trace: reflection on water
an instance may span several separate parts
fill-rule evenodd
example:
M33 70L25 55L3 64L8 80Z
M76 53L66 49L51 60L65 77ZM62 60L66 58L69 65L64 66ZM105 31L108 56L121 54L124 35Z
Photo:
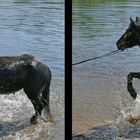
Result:
M73 133L75 134L84 132L91 128L95 128L99 126L103 126L111 123L115 121L121 113L121 110L132 104L133 102L126 88L126 84L127 76L129 72L133 72L140 71L139 58L140 50L138 47L134 47L116 55L103 58L104 59L99 59L78 65L73 67ZM116 42L128 27L129 23L129 18L131 17L135 18L140 12L139 1L131 2L127 0L121 1L122 0L116 1L110 0L102 1L102 0L91 2L93 1L75 0L73 2L73 63L86 59L99 56L117 49ZM140 82L139 80L134 80L134 87L136 88L136 92L140 90L139 86Z
M31 126L29 121L34 112L33 106L32 105L25 95L23 91L19 92L14 95L0 95L0 139L7 140L13 140L18 139L25 140L33 140L37 139L44 140L63 140L64 138L64 1L62 0L6 0L1 0L0 3L0 56L7 55L19 55L24 53L28 53L35 56L49 66L52 72L51 97L51 108L55 118L56 122L55 124L44 123L42 122L36 126Z

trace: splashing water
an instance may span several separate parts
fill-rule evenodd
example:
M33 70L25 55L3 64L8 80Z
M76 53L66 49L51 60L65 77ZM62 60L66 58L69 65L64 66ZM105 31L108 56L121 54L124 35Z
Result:
M136 115L134 116L140 115L140 95L138 95L134 103L134 105L132 111L132 115Z
M129 121L128 117L132 116L130 117L134 118L132 117L138 118L136 117L140 116L140 96L139 94L133 104L130 104L128 105L120 111L120 113L119 118L118 116L116 123L115 121L115 126L118 130L119 135L120 137L128 135L130 131L132 131L140 126L140 122L139 122L140 120L138 121L133 122L133 123Z
M55 118L55 123L46 123L42 119L40 123L34 126L30 124L30 119L31 117L34 113L34 109L32 104L26 96L23 90L19 91L14 94L4 95L0 95L0 139L7 140L34 140L32 139L37 140L39 139L44 140L63 140L64 138L64 121L63 123L64 117L64 104L63 83L59 81L53 81L52 83L50 97L51 103L50 101L52 112Z

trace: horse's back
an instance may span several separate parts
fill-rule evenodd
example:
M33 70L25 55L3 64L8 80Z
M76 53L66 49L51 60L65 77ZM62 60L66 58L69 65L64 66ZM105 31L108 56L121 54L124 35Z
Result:
M34 56L26 54L19 56L1 56L0 59L0 66L3 65L1 66L6 65L8 65L13 64L19 62L20 63L21 62L28 61L32 61L34 58Z

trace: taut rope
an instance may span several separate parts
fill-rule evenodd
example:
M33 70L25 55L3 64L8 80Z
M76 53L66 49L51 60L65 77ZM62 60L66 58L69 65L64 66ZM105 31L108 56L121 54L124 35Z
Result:
M88 61L91 61L92 60L101 58L106 57L112 55L117 54L123 51L121 50L116 50L112 51L103 55L91 58L78 62L72 64L72 66L78 65L82 63L84 63Z

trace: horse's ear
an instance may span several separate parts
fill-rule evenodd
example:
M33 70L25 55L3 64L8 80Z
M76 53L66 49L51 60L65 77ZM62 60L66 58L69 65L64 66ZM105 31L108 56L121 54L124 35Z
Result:
M138 17L136 17L136 22L140 22L140 18Z
M136 27L136 23L130 16L131 25L134 27Z
M131 23L135 23L133 19L130 17L130 19Z

